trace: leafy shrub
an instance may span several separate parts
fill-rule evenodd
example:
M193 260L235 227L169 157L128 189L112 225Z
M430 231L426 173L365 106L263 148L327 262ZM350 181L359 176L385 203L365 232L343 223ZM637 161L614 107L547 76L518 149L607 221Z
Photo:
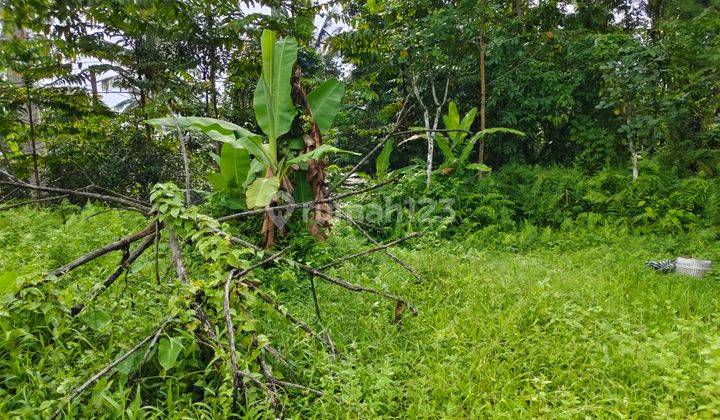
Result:
M148 141L143 132L118 120L112 120L101 117L90 117L75 123L75 129L61 133L47 145L48 153L44 161L45 180L54 186L76 189L92 184L112 189L125 194L140 196L147 195L149 188L158 182L178 179L182 173L180 156L177 150L177 139L172 137L161 137ZM206 168L206 164L198 161L193 166L198 172Z
M641 178L633 182L628 171L610 167L588 177L575 168L529 166L513 164L504 166L498 171L479 179L473 173L462 176L438 176L429 191L425 190L421 171L416 167L409 167L397 172L403 177L392 191L386 194L386 202L403 204L418 196L437 203L443 200L452 200L453 220L449 221L442 211L424 215L422 229L443 236L463 235L469 236L492 225L496 231L505 232L527 229L527 224L543 227L560 228L568 224L583 224L590 227L605 225L626 226L641 232L657 231L671 233L698 231L716 226L720 221L720 180L699 176L679 178L673 170L666 169L654 161L643 162ZM399 228L386 225L382 230L385 234L406 232L410 226L406 223Z

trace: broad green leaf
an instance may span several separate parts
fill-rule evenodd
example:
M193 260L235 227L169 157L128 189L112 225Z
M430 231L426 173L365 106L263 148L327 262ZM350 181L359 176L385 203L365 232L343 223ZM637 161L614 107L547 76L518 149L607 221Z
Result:
M476 170L483 172L490 172L492 171L491 167L488 166L484 164L478 163L473 163L466 166L467 169Z
M452 150L451 146L448 140L448 138L441 134L436 134L435 139L445 159L445 163L449 163L456 160L456 157Z
M466 143L462 150L460 155L459 160L461 166L467 161L473 149L474 145L483 135L479 132L478 132Z
M13 292L16 286L17 274L14 272L6 271L8 272L0 272L0 295L3 294Z
M248 208L262 208L267 206L272 200L275 195L279 190L280 182L279 178L275 176L270 178L259 178L247 187L246 194L247 204Z
M224 193L228 192L229 187L226 180L221 173L218 172L209 174L207 178L210 184L215 191L219 192Z
M295 109L290 95L291 89L290 80L293 66L297 56L298 44L293 38L288 38L275 42L276 36L272 31L264 30L261 40L263 61L262 75L258 81L254 96L254 109L257 121L263 132L267 134L272 143L279 137L289 131L295 114Z
M255 179L257 174L260 173L267 168L263 163L256 159L253 159L251 162L249 171L246 179L242 186L244 188L251 184Z
M390 164L390 159L394 146L394 139L389 139L385 144L381 152L376 161L376 174L378 178L383 178L386 174Z
M463 118L461 122L459 127L460 129L468 131L471 127L471 126L475 119L478 109L474 106Z
M457 130L460 125L460 118L456 103L452 100L448 105L448 111L447 115L444 115L442 119L446 129L449 130ZM458 132L448 132L448 135L452 140L456 140L458 136Z
M467 132L458 133L460 138L464 138L468 135L467 131L469 131L475 119L478 109L474 107L463 117L458 128Z
M341 101L344 95L344 85L335 78L326 81L322 84L314 89L307 97L308 103L312 113L313 118L318 127L323 134L329 130L332 125L333 120L339 109Z
M304 150L305 146L305 141L301 138L297 137L292 139L288 142L288 148L291 150Z
M246 179L250 168L250 156L247 150L243 148L236 147L234 143L226 143L222 145L221 153L221 157L219 165L221 173L231 187L237 187L242 186Z
M251 155L260 161L266 166L271 166L271 161L262 143L262 138L259 136L254 136L250 137L237 137L233 143L238 147L246 149Z
M97 331L102 330L105 326L109 324L110 320L109 314L103 310L99 308L94 308L85 312L82 318L86 325L93 329Z
M163 337L160 341L158 347L158 361L165 371L172 368L176 365L178 357L183 347L179 339L175 338L169 338Z
M287 161L288 164L298 164L307 162L311 160L318 160L322 158L325 154L330 153L343 153L357 155L359 154L357 153L344 150L338 148L327 144L324 144L309 152L300 155Z
M293 186L294 184L293 196L294 200L298 203L313 201L314 197L311 186L307 179L307 175L306 171L295 171L293 174Z
M212 118L200 117L183 117L179 116L177 117L159 118L146 120L145 123L154 126L168 127L173 129L180 125L181 128L197 130L204 133L214 140L223 142L232 141L235 137L235 132L241 132L243 137L255 136L255 134L233 123L226 121Z
M457 106L455 102L451 101L448 105L448 110L447 119L448 125L447 123L446 128L451 129L455 129L459 127L460 122L460 118Z
M129 356L119 364L116 367L117 371L124 375L128 375L136 369L137 360L138 352L135 352Z

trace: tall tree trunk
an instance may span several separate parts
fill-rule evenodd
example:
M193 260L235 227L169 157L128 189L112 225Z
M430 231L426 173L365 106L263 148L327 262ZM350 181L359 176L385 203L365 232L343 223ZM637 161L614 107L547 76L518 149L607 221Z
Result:
M35 131L34 108L31 101L30 82L29 84L26 80L25 84L27 99L27 111L29 127L29 131L31 143L31 148L33 164L34 178L34 183L36 186L40 186L40 177L38 159L37 146L35 136Z
M95 103L99 102L99 96L98 92L96 75L94 71L90 71L89 75L91 87L92 95L93 99Z
M423 109L423 115L424 125L426 129L427 146L426 169L426 188L429 188L431 182L434 147L434 140L433 133L431 130L429 110L422 99L422 96L419 90L415 76L411 75L412 88L416 99Z
M412 86L414 95L421 106L423 110L423 117L426 131L427 145L426 170L426 189L430 187L432 175L434 148L434 140L440 120L442 109L447 100L450 79L447 78L442 101L439 101L436 90L434 80L431 80L431 90L435 107L435 115L431 126L430 117L430 113L422 98L415 76L411 75Z
M514 6L515 12L518 17L522 17L523 15L523 4L522 0L514 0Z
M481 90L480 95L480 131L485 130L486 126L486 89L485 66L485 61L486 45L484 39L479 40L480 56L480 86ZM484 154L485 142L484 137L481 138L479 143L478 162L482 164L484 161ZM482 170L478 173L482 176Z

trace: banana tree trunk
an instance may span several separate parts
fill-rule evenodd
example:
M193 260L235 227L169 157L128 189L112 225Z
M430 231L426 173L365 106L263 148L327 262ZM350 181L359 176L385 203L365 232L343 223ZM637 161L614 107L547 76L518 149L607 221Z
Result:
M298 69L292 79L292 94L293 102L301 107L306 115L311 117L312 124L308 133L304 133L305 153L310 152L321 146L323 142L322 135L319 128L312 117L312 112L308 103L306 93L300 83L301 71ZM318 201L325 199L327 189L324 163L319 160L310 160L308 163L308 168L306 176L311 188L313 195L313 200ZM322 240L327 238L326 230L331 228L331 217L329 204L325 203L315 204L313 211L313 217L309 224L310 233L316 238Z

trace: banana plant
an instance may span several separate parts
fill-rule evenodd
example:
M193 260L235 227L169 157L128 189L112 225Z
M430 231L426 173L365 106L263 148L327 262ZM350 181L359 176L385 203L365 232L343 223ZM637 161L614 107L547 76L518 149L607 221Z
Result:
M175 117L146 120L149 125L200 131L212 139L223 143L218 161L219 172L210 175L209 181L215 190L232 198L226 201L236 208L265 208L275 200L281 190L291 194L296 190L301 194L295 200L308 201L313 198L310 192L308 166L330 153L350 153L319 141L308 147L303 138L307 133L288 135L293 131L303 131L316 130L318 137L330 130L344 93L344 85L336 79L330 79L318 86L308 95L303 95L303 104L293 104L294 86L291 82L299 44L292 38L277 39L275 32L265 30L261 36L262 71L254 93L253 106L258 127L263 131L264 137L230 122L205 117ZM299 114L298 109L304 109L304 113Z
M437 133L436 140L444 158L443 162L439 169L441 173L446 175L455 172L460 173L466 169L474 170L482 172L490 172L492 168L482 163L467 163L477 141L481 140L494 133L505 133L524 136L523 132L510 128L498 127L488 128L475 133L469 140L465 140L470 133L470 129L477 114L477 108L473 108L461 118L455 103L451 101L448 107L448 114L442 117L447 133Z

